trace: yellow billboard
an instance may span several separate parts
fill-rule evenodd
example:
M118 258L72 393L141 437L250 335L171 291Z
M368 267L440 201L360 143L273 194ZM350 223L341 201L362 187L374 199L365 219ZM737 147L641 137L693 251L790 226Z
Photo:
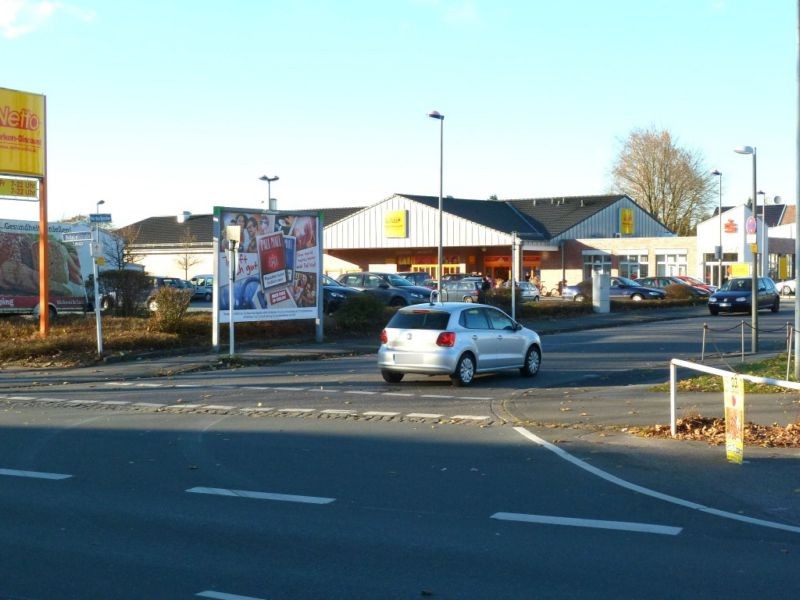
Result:
M635 233L634 228L634 210L631 208L621 208L620 213L620 233L623 235L632 235Z
M45 177L45 145L46 141L45 128L45 96L8 89L0 87L0 173Z
M404 210L395 210L393 211L388 211L384 217L384 235L388 238L406 238L408 234L407 229L407 217L408 211Z

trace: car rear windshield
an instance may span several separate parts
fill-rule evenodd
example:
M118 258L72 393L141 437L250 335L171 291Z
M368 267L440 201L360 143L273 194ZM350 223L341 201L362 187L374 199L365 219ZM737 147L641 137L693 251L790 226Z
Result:
M445 330L449 321L450 313L439 311L419 310L417 311L399 311L392 317L388 324L389 328L410 329L439 330Z

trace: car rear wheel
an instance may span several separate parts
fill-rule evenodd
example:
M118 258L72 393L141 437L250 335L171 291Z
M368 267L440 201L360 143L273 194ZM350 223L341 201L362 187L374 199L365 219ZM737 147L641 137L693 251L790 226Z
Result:
M784 285L781 289L781 294L785 296L791 295L792 293L790 286L786 285Z
M475 362L474 357L470 354L464 354L459 360L455 372L450 376L454 386L462 387L470 385L474 378L475 370Z
M204 300L209 303L212 299L212 294L207 292L204 296Z
M520 370L522 376L527 377L533 377L538 373L541 363L541 352L533 345L526 354L524 365Z
M382 369L381 374L384 380L389 383L398 383L404 378L404 374L399 372L393 371L386 369Z
M406 306L406 303L402 298L396 297L390 301L389 306L391 307L398 308Z

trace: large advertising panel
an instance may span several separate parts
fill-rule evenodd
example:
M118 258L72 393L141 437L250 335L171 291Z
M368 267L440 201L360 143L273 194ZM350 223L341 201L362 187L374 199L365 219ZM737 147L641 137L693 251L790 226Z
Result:
M215 280L220 323L228 322L230 318L230 286L229 242L226 236L226 226L240 226L240 238L237 242L233 292L233 322L302 319L316 319L319 314L319 306L322 300L321 287L322 252L320 231L321 219L317 213L261 211L214 207L214 238L217 255Z
M4 88L0 88L0 173L27 175L38 177L45 177L45 96Z

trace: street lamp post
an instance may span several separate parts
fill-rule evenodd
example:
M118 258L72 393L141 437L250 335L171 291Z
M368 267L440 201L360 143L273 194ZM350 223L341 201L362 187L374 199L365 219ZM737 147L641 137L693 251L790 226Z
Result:
M259 178L259 180L267 182L268 186L268 204L267 202L268 209L273 210L271 192L271 182L279 180L279 176L269 177L264 175Z
M438 256L437 287L440 301L441 301L442 285L443 251L443 162L443 126L444 116L437 111L433 111L427 114L431 118L439 120L440 124L440 153L439 186L438 213Z
M241 227L236 225L230 225L226 227L226 237L228 241L229 249L228 261L229 269L228 277L229 283L228 297L229 307L229 354L232 359L235 353L234 341L234 287L236 268L235 259L236 261L236 247L241 235Z
M758 244L756 243L755 249L752 253L751 294L751 352L756 354L758 345L758 305L757 301L758 285ZM752 214L754 218L757 214L757 156L756 147L747 146L744 146L733 149L738 154L752 155ZM756 242L757 237L758 231L756 231Z
M723 279L722 272L723 248L723 232L722 209L722 192L721 185L722 173L718 170L714 170L710 174L718 177L719 199L719 208L718 212L719 222L719 244L718 265L718 287L722 286Z
M757 193L762 196L762 226L760 234L760 250L762 255L761 268L761 272L762 276L770 276L769 265L769 248L768 231L766 223L766 209L767 199L766 194L762 189ZM773 203L779 200L779 196L775 196Z
M94 293L94 305L96 321L97 351L99 355L103 353L102 330L101 309L100 305L99 282L99 274L97 250L100 246L99 222L95 222L95 247L92 252ZM106 202L101 200L96 203L96 208L95 215L99 214L99 207Z

